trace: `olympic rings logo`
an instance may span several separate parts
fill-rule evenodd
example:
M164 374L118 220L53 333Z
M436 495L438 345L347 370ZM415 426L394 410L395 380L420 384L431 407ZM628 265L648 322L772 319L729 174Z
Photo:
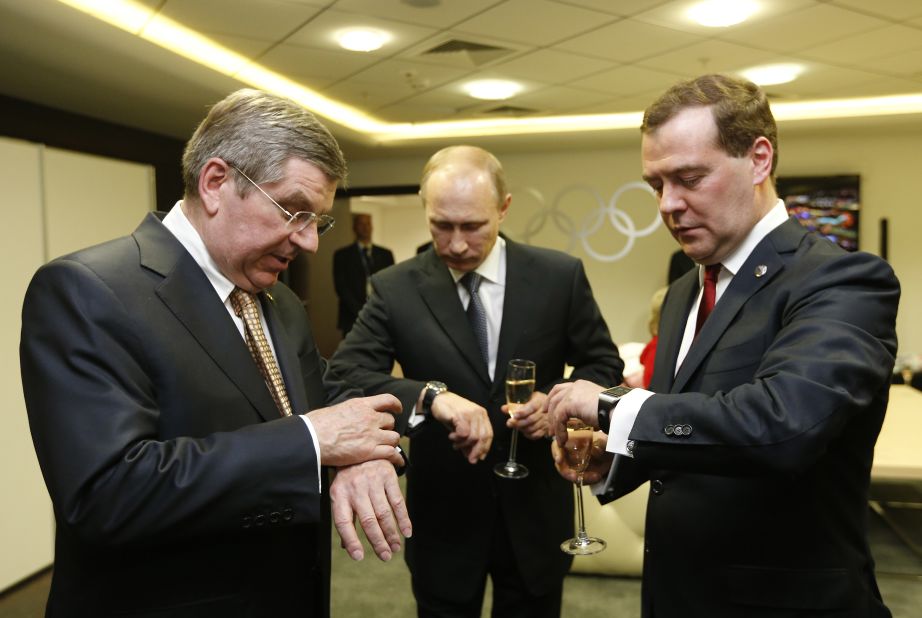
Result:
M658 228L661 222L654 192L646 183L637 181L628 183L617 189L607 203L596 189L587 185L574 185L564 188L556 197L551 206L547 207L543 195L537 190L531 187L519 189L534 198L543 207L529 221L522 236L525 242L530 244L531 238L538 234L550 220L569 241L565 252L572 253L578 242L589 256L600 262L612 262L620 260L632 250L636 239L650 235ZM618 201L626 192L638 190L647 193L654 198L654 219L645 227L638 229L630 215L618 207ZM624 247L612 253L602 253L593 249L588 240L601 229L607 218L615 230L626 237L627 241ZM584 217L578 229L572 218L560 207L565 197L573 193L583 193L588 195L598 207Z

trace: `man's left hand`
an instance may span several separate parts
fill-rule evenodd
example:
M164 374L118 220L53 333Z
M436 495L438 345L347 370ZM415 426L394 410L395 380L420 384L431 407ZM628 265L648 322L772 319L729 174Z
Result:
M357 518L376 554L382 561L389 561L394 553L401 549L401 534L405 537L412 536L412 528L405 501L398 484L394 466L387 460L378 459L339 468L330 489L333 521L342 541L342 546L354 560L361 560L365 555L354 524Z
M536 440L548 436L550 431L550 424L547 409L547 395L539 391L535 391L528 402L517 407L506 423L507 427L518 429L527 439ZM501 407L503 412L508 413L509 403Z

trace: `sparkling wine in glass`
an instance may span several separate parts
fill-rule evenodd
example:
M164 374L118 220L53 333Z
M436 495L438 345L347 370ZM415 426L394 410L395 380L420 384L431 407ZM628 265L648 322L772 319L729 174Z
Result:
M512 415L518 407L530 400L535 388L535 362L519 359L509 360L505 382L508 412ZM526 466L516 462L516 457L518 430L513 430L508 462L497 464L494 468L494 473L502 478L519 479L527 477L529 472Z
M567 441L563 448L564 457L568 465L577 473L576 494L577 499L578 529L576 536L561 543L561 549L566 553L574 555L588 555L600 552L606 548L606 542L600 538L588 536L586 532L582 495L583 475L590 461L593 442L593 428L580 420L571 418L567 423Z

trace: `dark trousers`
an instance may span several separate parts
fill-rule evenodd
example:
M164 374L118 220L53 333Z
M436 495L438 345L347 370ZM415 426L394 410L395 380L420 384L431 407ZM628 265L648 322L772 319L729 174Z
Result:
M419 585L417 578L413 576L413 591L417 604L417 614L419 618L480 618L487 576L491 577L493 589L491 618L560 618L563 584L563 577L557 585L541 591L539 595L532 594L520 573L514 558L513 549L506 535L501 533L504 527L503 522L499 521L495 524L489 563L480 575L480 583L474 596L461 593L456 597L442 593L438 594Z

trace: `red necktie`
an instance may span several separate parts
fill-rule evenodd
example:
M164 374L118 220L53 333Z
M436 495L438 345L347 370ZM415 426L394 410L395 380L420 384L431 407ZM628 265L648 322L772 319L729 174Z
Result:
M696 325L695 338L698 335L705 321L713 309L716 301L716 286L721 268L721 264L714 264L705 267L705 271L702 298L698 310Z

